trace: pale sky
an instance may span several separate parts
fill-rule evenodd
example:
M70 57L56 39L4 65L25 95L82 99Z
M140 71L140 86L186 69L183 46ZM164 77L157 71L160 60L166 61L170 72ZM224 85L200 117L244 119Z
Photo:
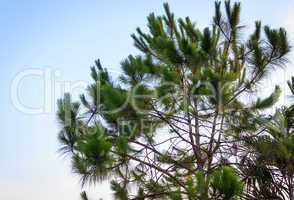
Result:
M75 86L82 86L90 80L89 69L95 59L100 58L103 64L112 72L119 73L119 63L131 53L137 54L130 36L137 26L143 27L146 23L146 16L151 12L161 14L163 10L162 5L164 1L160 0L143 0L139 1L129 0L117 1L108 0L0 0L0 90L1 94L0 105L1 116L0 145L0 200L78 200L81 189L78 177L71 173L70 162L59 155L57 138L58 126L55 115L55 108L56 100L66 90L71 90L76 95L84 90ZM294 33L294 0L282 0L278 1L270 0L242 0L242 24L249 26L246 30L250 30L256 19L275 27L285 26L288 31L293 45ZM200 28L211 24L214 0L170 0L170 7L176 15L182 17L189 16ZM284 71L280 71L272 76L266 88L272 88L275 83L285 83L294 72L292 62ZM98 185L89 189L93 200L101 198L112 199L107 184ZM43 86L45 78L47 85ZM29 110L35 113L28 114ZM19 92L17 97L15 91ZM282 103L286 101L284 97Z

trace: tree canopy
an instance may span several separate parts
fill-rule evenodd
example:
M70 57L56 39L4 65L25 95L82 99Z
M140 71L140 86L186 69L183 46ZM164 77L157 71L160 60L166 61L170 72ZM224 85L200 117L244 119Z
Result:
M271 199L276 200L293 199L294 151L294 105L279 107L273 114L268 114L267 109L273 109L281 93L280 86L275 86L270 94L259 98L260 84L277 68L285 66L290 48L286 32L282 27L277 29L262 25L259 21L255 22L255 30L244 40L244 26L240 24L240 3L232 3L225 1L223 9L221 2L215 1L215 13L211 26L200 30L189 17L177 19L170 9L168 3L164 4L165 15L159 17L152 13L148 16L148 31L137 28L136 33L132 35L135 47L140 51L140 55L129 55L121 64L121 76L114 80L98 59L91 69L92 82L88 87L86 92L80 96L80 101L74 101L69 93L58 101L58 118L62 127L58 136L61 146L60 150L71 157L73 172L80 175L82 185L98 183L110 179L114 198L118 200L141 200L156 199L179 200L198 200ZM294 79L287 83L294 96ZM81 199L88 199L87 193L82 192Z

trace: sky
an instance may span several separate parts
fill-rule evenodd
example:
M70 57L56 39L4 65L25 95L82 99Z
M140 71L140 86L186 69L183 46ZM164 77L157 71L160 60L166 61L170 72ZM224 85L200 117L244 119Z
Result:
M78 200L80 191L84 189L89 190L91 199L112 199L107 183L98 184L94 187L81 188L79 177L72 173L69 160L58 153L58 147L57 135L59 128L56 118L56 101L65 91L69 91L76 95L83 92L86 85L90 79L89 67L93 65L95 59L100 58L103 65L115 75L119 74L120 62L130 54L137 54L138 52L133 46L133 42L130 36L137 26L144 28L146 24L146 17L151 11L161 15L163 11L162 5L164 1L160 0L143 0L139 1L129 0L118 1L106 0L0 0L0 116L1 120L0 139L0 200ZM288 30L289 38L294 42L294 0L271 1L267 0L243 0L241 24L248 26L244 31L250 31L255 20L259 20L274 27L284 26ZM188 16L201 28L210 24L213 13L214 0L170 0L169 5L178 18ZM272 88L278 83L285 83L294 72L294 65L290 62L285 69L274 73L265 85L265 89ZM294 62L294 56L290 55L289 60ZM287 101L285 94L282 103Z

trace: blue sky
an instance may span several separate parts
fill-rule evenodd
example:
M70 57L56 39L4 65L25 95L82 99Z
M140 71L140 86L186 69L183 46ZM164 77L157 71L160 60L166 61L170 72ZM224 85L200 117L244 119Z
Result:
M58 130L54 107L56 100L63 92L62 87L82 81L86 82L90 80L89 69L95 59L100 58L103 64L111 71L119 72L119 62L128 55L137 53L130 36L137 26L143 27L146 23L146 16L151 12L162 13L162 0L146 0L142 1L126 0L122 1L98 0L25 0L0 0L0 90L1 94L0 103L1 118L0 163L0 199L7 200L17 200L21 199L34 200L78 199L81 190L77 177L71 173L70 164L57 153L58 145L56 137ZM38 114L28 114L21 111L11 99L13 81L18 77L19 73L28 71L30 68L42 73L45 69L52 74L56 88L50 99L51 108L44 113ZM261 20L265 24L269 24L276 27L285 25L289 32L290 38L294 38L294 13L294 0L269 1L265 0L243 0L242 5L242 23L248 26L248 31L255 20ZM210 24L213 11L213 1L195 0L189 0L183 1L173 0L168 1L175 14L182 17L189 16L201 27ZM38 107L44 104L44 96L43 77L38 76L24 78L19 86L19 93L22 103L31 107ZM294 71L291 62L287 69L278 73L272 78L271 82L284 82ZM107 184L96 186L96 190L90 188L95 197L99 196L109 199ZM78 93L82 91L81 87L73 92ZM59 73L57 77L53 76L55 72ZM272 83L269 87L273 87Z

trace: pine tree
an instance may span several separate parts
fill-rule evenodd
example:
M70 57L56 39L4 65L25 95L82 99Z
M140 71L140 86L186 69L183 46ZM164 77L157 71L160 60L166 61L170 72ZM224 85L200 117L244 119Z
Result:
M168 4L164 4L165 16L157 16L153 13L148 16L148 31L144 32L139 27L133 37L135 46L140 50L141 54L137 56L129 55L121 64L122 73L118 80L114 80L98 59L91 69L93 83L88 86L87 92L80 97L80 102L73 102L70 94L66 94L58 103L58 117L62 125L59 135L61 151L71 156L73 171L81 176L82 184L94 183L112 179L111 186L115 199L121 200L132 199L142 200L146 199L168 199L172 200L197 199L201 200L216 199L228 200L235 199L252 199L251 184L246 177L248 168L253 162L245 161L243 147L247 150L254 144L255 152L266 153L266 148L270 148L269 144L260 143L266 147L259 147L259 135L270 128L262 125L263 120L273 120L264 116L263 111L276 103L281 91L278 86L266 98L257 98L260 82L266 78L275 68L283 66L287 60L286 56L290 49L284 28L274 29L256 22L254 31L245 42L241 36L244 28L240 23L240 3L232 4L227 0L222 11L220 2L215 2L215 14L212 25L201 30L196 27L189 17L176 19L175 15L170 11ZM280 158L288 159L290 155L285 150L285 155L265 155L269 162L278 163ZM281 145L282 150L286 144L277 142L277 148ZM253 97L250 101L244 100L247 95ZM242 163L247 167L241 167ZM82 113L82 109L87 111Z
M244 173L248 187L247 195L253 199L287 199L291 200L294 199L294 141L294 105L293 103L289 106L284 106L276 110L274 115L269 117L269 119L260 116L257 120L257 124L263 129L262 133L256 137L248 137L244 138L243 143L245 148L246 156L243 158L242 163L245 167L240 168L243 173ZM294 94L293 85L294 87L294 78L291 79L293 80L288 82L289 87L293 96Z

